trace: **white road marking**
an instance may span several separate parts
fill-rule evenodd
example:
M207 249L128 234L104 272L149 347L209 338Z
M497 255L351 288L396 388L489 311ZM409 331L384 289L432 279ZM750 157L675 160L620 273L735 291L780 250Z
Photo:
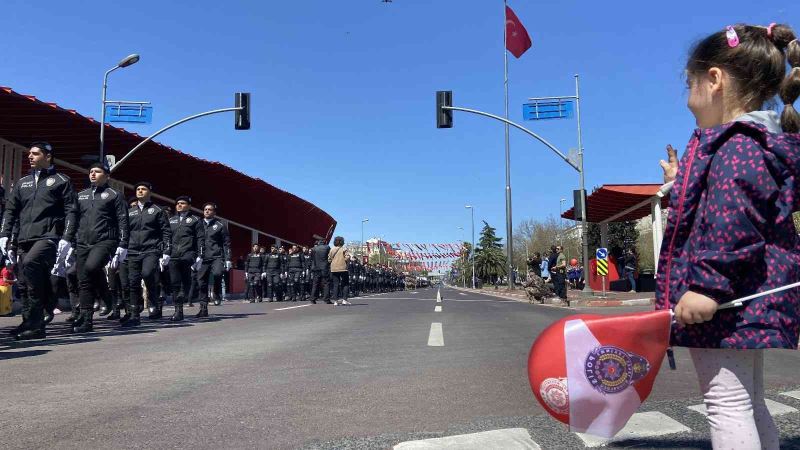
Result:
M612 442L634 439L639 439L664 435L683 432L690 432L691 429L678 422L666 415L657 411L635 413L625 427L613 438L609 439L580 433L576 433L587 447L600 447Z
M800 400L800 390L796 390L798 391L791 391L785 392L780 395L782 395L794 398Z
M442 323L433 322L431 325L428 342L428 346L444 346Z
M769 411L772 416L777 416L785 414L793 413L798 411L797 409L787 405L786 405L769 399L765 399L766 405ZM707 410L705 404L700 404L698 405L688 406L687 408L694 411L698 412L704 415L707 415Z
M280 311L293 309L305 307L312 306L312 304L307 304L303 305L289 307L276 309L273 311Z
M461 300L448 300L448 302L452 302L456 303L461 302L481 302L504 303L522 303L515 300L499 300L467 299L463 299ZM416 298L404 297L384 297L377 300L405 300L428 301L436 301L433 299Z
M436 307L435 305L435 310L433 311L437 312L441 312L442 311L442 307L437 305Z
M458 293L461 295L467 296L466 295L468 294L461 292Z
M444 449L464 449L468 450L501 449L540 450L540 446L533 441L527 429L521 428L511 428L490 431L422 440L404 442L396 445L393 450L421 450Z

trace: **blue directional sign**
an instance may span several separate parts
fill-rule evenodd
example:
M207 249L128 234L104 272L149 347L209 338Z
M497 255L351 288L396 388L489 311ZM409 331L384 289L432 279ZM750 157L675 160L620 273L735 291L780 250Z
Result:
M607 259L608 255L608 249L606 248L598 248L596 251L596 255L597 259Z
M105 107L105 118L106 122L116 122L139 123L148 124L152 122L153 107L142 104L107 104Z
M569 118L573 117L573 101L568 99L556 99L552 100L541 100L531 103L523 104L523 116L524 120L539 120L556 119Z

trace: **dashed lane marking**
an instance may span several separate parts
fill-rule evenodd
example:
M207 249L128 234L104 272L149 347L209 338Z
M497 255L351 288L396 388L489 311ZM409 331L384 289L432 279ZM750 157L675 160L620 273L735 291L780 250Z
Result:
M295 306L289 307L276 309L273 311L280 311L287 310L312 306L312 304L306 304L304 305Z
M600 447L612 442L634 439L639 439L671 434L692 431L687 427L666 415L657 411L650 412L636 413L631 418L625 427L613 438L609 439L580 433L576 433L587 447Z
M434 312L440 312L442 311L442 307L437 305L435 308Z
M765 399L766 406L772 416L777 416L797 412L799 411L795 408L770 399ZM688 406L687 408L694 411L698 412L704 415L707 415L707 410L705 404L700 404L698 405Z
M428 346L444 346L442 323L435 322L431 324L428 341Z
M528 430L521 428L510 428L447 437L404 442L396 445L393 450L423 450L446 449L458 449L473 450L496 449L540 450L542 448L532 440Z

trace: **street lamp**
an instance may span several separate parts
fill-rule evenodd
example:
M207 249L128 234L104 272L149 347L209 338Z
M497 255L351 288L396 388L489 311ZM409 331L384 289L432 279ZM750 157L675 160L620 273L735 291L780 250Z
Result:
M471 251L472 269L472 288L475 289L475 244L474 221L474 207L470 205L466 205L465 208L470 210L471 214L472 230L472 247Z
M361 236L362 254L362 258L366 251L366 245L364 241L364 224L370 220L366 218L361 221Z
M105 155L104 152L104 136L105 114L105 110L107 95L107 81L110 73L120 68L124 68L132 65L136 63L140 60L140 56L137 54L131 54L123 59L115 66L105 72L102 90L102 105L100 119L101 117L100 126L100 146L99 155L101 164L104 164Z
M463 267L462 269L464 273L463 274L462 278L463 282L463 287L466 288L466 267ZM463 249L464 235L464 228L460 226L459 225L458 229L461 230L461 245Z

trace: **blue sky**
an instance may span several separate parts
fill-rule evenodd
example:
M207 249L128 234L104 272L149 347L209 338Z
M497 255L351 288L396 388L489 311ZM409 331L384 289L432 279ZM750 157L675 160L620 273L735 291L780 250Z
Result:
M176 1L80 2L3 0L4 24L0 31L0 84L98 118L102 73L130 52L141 53L141 62L111 75L109 98L152 101L155 107L153 124L126 127L146 136L165 124L193 113L232 105L234 91L252 92L252 130L233 131L231 115L213 116L180 126L161 136L160 141L203 158L220 161L315 203L338 220L337 234L359 240L362 218L367 217L366 236L380 235L393 242L447 242L461 239L460 225L469 231L468 203L476 206L476 228L485 219L505 236L503 128L499 122L456 112L454 129L435 129L434 91L453 90L455 105L503 113L503 2L455 0L334 1ZM534 46L518 60L510 56L510 119L521 122L521 105L531 96L572 95L575 73L581 74L583 129L587 186L661 181L658 163L668 142L682 150L695 122L687 109L682 69L689 46L703 36L732 23L768 24L777 21L800 26L800 13L786 2L766 2L756 7L752 1L589 2L517 0L509 3L530 33ZM577 174L542 145L512 129L511 150L514 221L558 215L559 198L569 198L578 184ZM563 150L576 146L574 121L524 123Z

